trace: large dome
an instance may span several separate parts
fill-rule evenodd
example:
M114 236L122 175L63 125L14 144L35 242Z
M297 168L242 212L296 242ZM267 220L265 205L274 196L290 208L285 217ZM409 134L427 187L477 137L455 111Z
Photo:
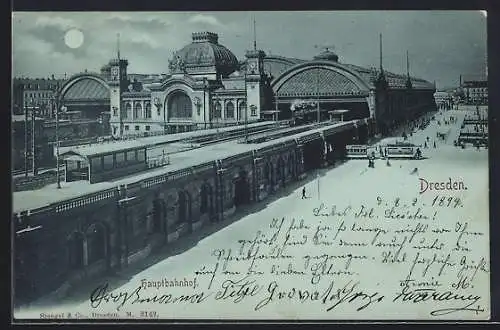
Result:
M171 71L175 71L180 69L192 74L213 71L225 77L237 70L239 67L239 63L235 55L228 49L224 46L218 43L218 34L209 32L196 32L192 34L192 43L179 50L175 55L175 63L183 63L180 65L171 65Z

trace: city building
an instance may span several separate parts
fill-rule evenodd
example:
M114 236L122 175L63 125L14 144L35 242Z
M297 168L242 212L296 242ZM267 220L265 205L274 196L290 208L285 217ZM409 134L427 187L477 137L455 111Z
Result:
M461 85L463 89L466 104L470 104L484 105L488 104L488 83L487 78L478 76L465 76Z
M451 109L453 106L453 92L451 91L435 91L434 96L438 109Z
M70 110L82 111L84 117L95 118L105 111L109 111L111 134L115 137L134 135L141 136L153 134L176 133L201 129L249 123L265 119L295 119L307 121L330 119L335 110L347 110L342 119L370 118L381 133L388 131L399 123L419 115L424 110L435 105L434 97L435 87L431 82L409 76L409 64L406 74L395 74L382 69L382 54L380 54L380 68L365 68L340 61L338 55L327 49L309 60L273 55L267 55L254 44L254 48L247 51L244 60L239 61L233 53L219 42L219 35L209 32L194 32L190 43L176 52L169 62L170 73L157 75L129 75L127 71L128 61L120 56L119 50L116 58L103 66L100 73L81 73L71 77L61 89L60 100ZM293 104L304 103L309 109L297 119Z
M303 60L266 54L255 46L247 52L245 60L239 61L230 50L220 44L216 33L198 32L192 34L192 42L174 54L170 62L170 74L156 78L127 75L128 61L118 54L97 73L82 73L71 77L61 89L58 100L69 112L80 111L81 118L94 119L104 112L110 112L110 125L113 136L173 133L169 135L75 147L63 153L68 181L79 180L87 173L88 184L83 185L66 182L66 189L14 193L13 220L15 235L16 299L28 301L51 292L61 294L84 279L123 269L165 245L170 244L211 222L220 222L249 204L261 202L291 183L304 179L309 171L323 167L326 162L344 162L347 144L366 144L377 132L388 133L399 125L436 109L434 84L410 76L408 55L406 75L385 71L382 64L382 40L380 40L380 65L378 69L342 63L336 53L326 49L311 60ZM147 149L172 138L159 148L165 148L168 162L149 167ZM298 127L279 126L268 119L289 119L306 121L332 121L323 124ZM217 140L219 129L225 134L234 127L225 127L245 123L250 125L235 127L240 133L223 142ZM266 124L274 126L261 135L247 136L247 128ZM208 131L188 132L205 128L216 128ZM188 138L202 142L184 143ZM156 150L159 156L164 156L162 150ZM213 142L201 147L203 141Z
M64 83L66 79L56 79L53 74L50 78L13 78L13 93L12 112L16 115L23 115L25 107L36 106L40 107L40 111L39 116L44 117L53 117L53 113L51 103L57 91Z

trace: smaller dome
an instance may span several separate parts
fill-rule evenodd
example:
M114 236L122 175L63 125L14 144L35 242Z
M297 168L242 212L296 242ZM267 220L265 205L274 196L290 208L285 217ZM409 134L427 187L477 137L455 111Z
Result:
M337 55L327 49L326 50L322 52L314 57L315 60L326 60L331 61L338 62L338 55Z

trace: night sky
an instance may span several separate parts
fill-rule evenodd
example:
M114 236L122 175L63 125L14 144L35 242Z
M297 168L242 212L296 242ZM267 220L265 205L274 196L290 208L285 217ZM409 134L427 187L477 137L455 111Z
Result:
M41 77L70 75L86 70L97 71L111 58L116 56L116 34L120 33L121 57L129 59L129 73L168 73L168 61L174 52L191 42L191 32L208 31L219 33L219 42L229 48L239 59L243 59L245 51L253 46L253 16L256 21L257 46L267 53L289 57L310 59L322 50L316 46L333 46L341 62L365 66L379 66L379 33L383 34L384 69L398 73L406 73L406 51L409 51L411 75L436 82L438 88L457 86L460 74L485 76L487 35L485 14L479 11L350 11L298 12L200 12L196 13L128 12L119 13L99 12L47 12L13 13L13 76ZM79 48L70 48L65 42L65 33L72 28L81 30L85 39Z

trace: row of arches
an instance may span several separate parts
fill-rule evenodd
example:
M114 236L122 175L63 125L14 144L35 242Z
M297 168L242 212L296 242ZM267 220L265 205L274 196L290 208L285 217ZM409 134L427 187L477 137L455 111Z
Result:
M224 103L224 118L231 119L245 120L246 110L247 106L245 101L238 101L238 113L236 113L236 107L233 101L228 101ZM214 105L213 118L222 118L222 114L223 104L221 101L215 100Z
M192 192L186 189L178 190L174 196L170 195L165 198L161 195L156 195L149 210L145 216L134 210L127 211L130 221L126 222L128 224L126 230L130 234L125 234L125 238L142 241L150 235L159 234L165 237L180 224L186 224L189 233L192 229L192 223L200 217L204 216L215 222L218 210L214 184L206 180L199 186L197 199L195 204ZM96 222L91 225L84 231L74 231L68 238L68 253L70 270L78 270L103 260L107 261L104 265L109 266L110 254L110 231L106 223ZM248 173L243 167L239 167L226 188L222 187L221 189L232 189L232 191L220 192L223 197L225 193L232 199L232 204L237 208L251 202L251 196L252 192L251 183ZM264 177L270 186L285 182L286 176L295 176L295 154L291 152L287 158L279 157L274 164L269 160L264 165ZM132 243L130 251L136 251L139 245ZM132 230L139 225L145 230ZM141 220L134 217L140 216Z
M150 118L152 117L151 106L150 102L146 102L144 106L144 114L143 111L143 107L142 102L135 102L133 109L132 107L132 103L130 102L126 102L125 105L124 117L127 118L133 119L144 118Z
M294 177L296 174L296 166L295 155L292 151L286 160L282 157L278 157L275 166L271 161L267 161L264 166L264 179L272 186L279 183L284 184L287 177Z

